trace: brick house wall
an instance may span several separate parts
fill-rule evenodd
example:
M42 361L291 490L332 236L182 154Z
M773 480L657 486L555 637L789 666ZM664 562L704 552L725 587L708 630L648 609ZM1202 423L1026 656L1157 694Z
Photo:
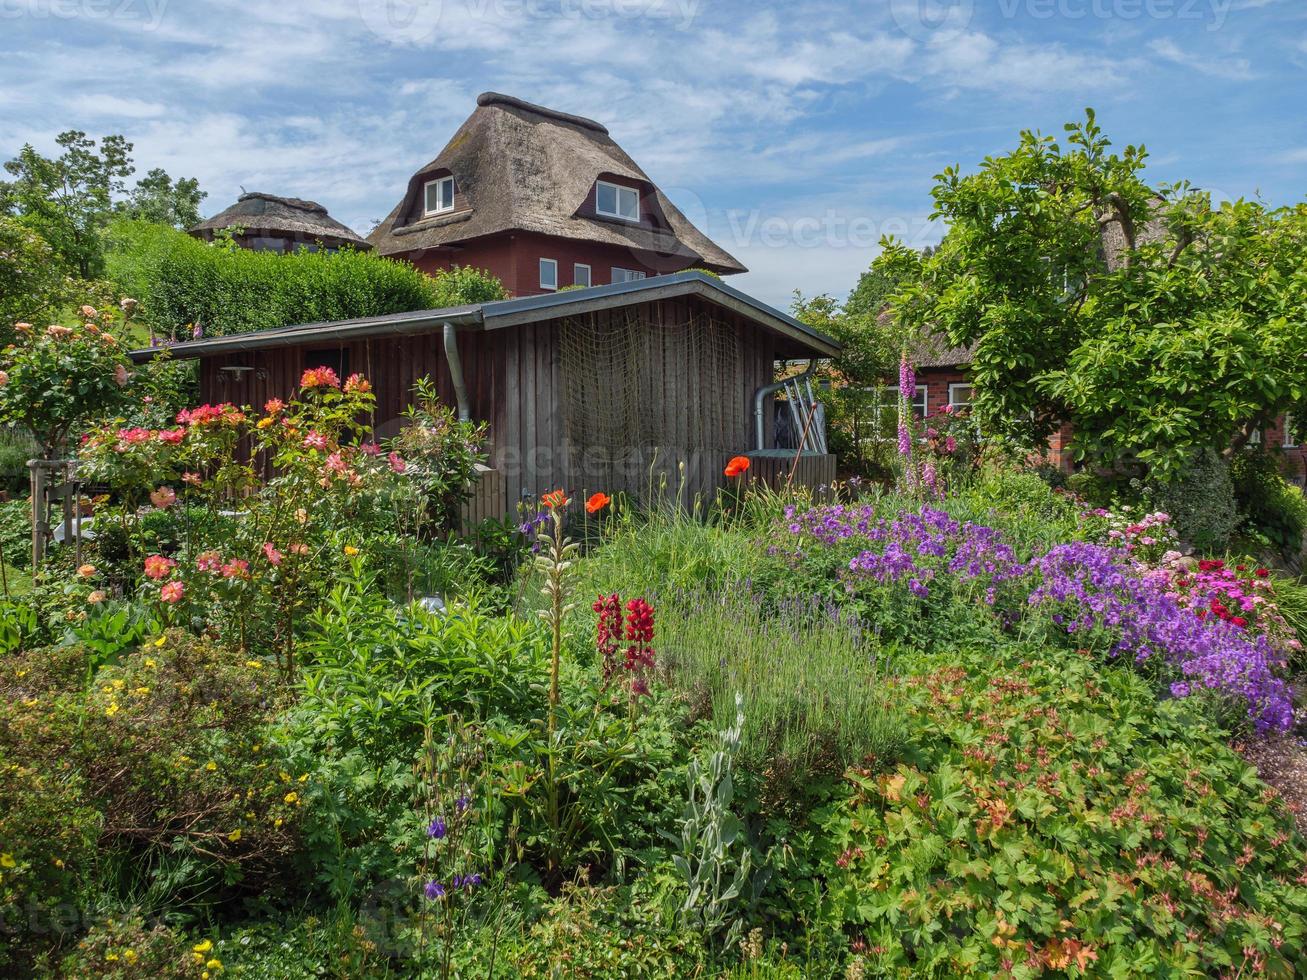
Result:
M1284 464L1286 478L1300 486L1307 486L1307 445L1299 445L1302 440L1289 419L1281 417L1265 430L1261 437L1264 444L1280 451ZM927 390L927 414L933 413L949 403L950 385L970 384L968 370L964 365L944 367L919 367L916 372L918 387L925 386ZM1071 472L1073 465L1072 453L1073 431L1071 424L1065 424L1049 438L1048 462L1066 472ZM890 379L888 383L895 384L898 379Z
M511 296L530 296L551 291L540 287L540 259L553 259L557 264L558 289L577 284L575 265L589 265L592 286L606 285L613 282L613 268L642 272L649 277L682 271L694 267L694 263L679 257L664 257L619 246L524 232L511 233L462 242L457 249L425 250L410 259L416 267L428 274L457 265L484 269L500 279Z

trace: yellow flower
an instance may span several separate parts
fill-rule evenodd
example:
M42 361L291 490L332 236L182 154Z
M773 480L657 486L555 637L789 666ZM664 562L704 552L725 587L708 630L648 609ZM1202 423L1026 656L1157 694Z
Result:
M261 430L269 428L273 423L273 419L265 417L259 420L255 427Z
M308 773L304 773L298 778L298 782L302 784L306 782L308 778Z
M285 795L284 802L288 804L294 804L298 802L298 794L294 792L290 792Z
M211 940L206 939L200 943L193 946L193 952L205 953L212 949L213 944Z
M118 690L123 689L125 685L125 681L121 679L115 679L111 682L113 689Z
M282 818L276 818L274 821L274 828L278 829L282 826L283 822Z
M344 548L344 554L349 557L357 556L360 553L357 547L346 545Z
M16 867L16 861L11 853L0 854L0 867L11 869Z
M282 782L290 783L291 779L290 775L284 771L279 771L279 777Z
M65 862L60 858L54 858L53 862L56 867L61 869L65 867Z
M231 842L237 842L241 839L242 833L241 829L236 829L227 835L227 839Z
M113 702L104 711L106 717L112 717L118 713L120 709L119 705L115 702Z
M211 772L217 770L218 767L215 761L209 761L205 766L206 770Z
M166 641L166 636L161 636L153 643L156 648L162 647Z
M245 662L245 667L252 669L262 669L264 665L261 661L251 659Z
M136 696L143 697L149 694L151 688L144 686L140 686L132 690L132 693Z
M147 657L144 661L145 666L148 668L157 668L157 662L152 658Z
M123 954L123 958L129 963L133 963L137 960L137 955L135 951L131 949L126 949Z
M111 961L109 962L117 961L119 958L117 954L112 952L108 952L105 957L106 961Z
M204 965L210 970L218 971L222 969L222 962L216 958L212 958Z

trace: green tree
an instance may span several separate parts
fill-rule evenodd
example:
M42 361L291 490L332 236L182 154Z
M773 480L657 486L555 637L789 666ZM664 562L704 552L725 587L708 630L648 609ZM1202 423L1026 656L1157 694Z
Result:
M972 345L977 414L984 427L1036 446L1066 420L1075 425L1075 453L1113 466L1128 465L1165 480L1181 471L1204 446L1228 454L1258 427L1304 400L1301 361L1307 354L1307 251L1307 211L1302 207L1273 210L1243 200L1214 210L1209 197L1183 184L1153 189L1142 180L1146 149L1129 145L1118 155L1088 109L1085 121L1067 125L1067 146L1028 130L1010 154L985 159L976 173L964 176L953 166L936 177L934 217L949 222L949 231L937 252L927 258L889 241L875 266L907 283L893 298L897 317L909 330L942 332L953 345Z
M201 220L199 205L208 194L200 189L196 178L180 178L175 181L161 168L154 168L139 180L126 201L120 202L118 212L127 218L168 225L185 230Z
M105 270L103 232L115 213L176 227L192 225L199 220L198 205L205 196L194 178L173 179L163 170L155 167L128 192L125 180L135 172L131 156L133 145L121 135L106 136L97 143L82 131L68 130L55 139L62 152L58 156L46 157L29 144L3 166L13 179L0 182L0 215L15 216L46 239L66 271L84 280L98 278Z
M30 144L25 145L16 158L3 165L14 180L0 182L0 213L21 216L28 225L38 230L68 267L85 280L98 276L104 264L99 234L112 212L114 195L123 192L125 178L133 172L130 155L132 147L121 135L107 136L98 145L83 132L72 130L61 133L56 141L63 151L58 157L44 157Z
M0 217L0 349L12 341L14 324L20 322L44 323L54 318L58 310L73 300L74 292L73 285L50 245L35 231L13 218Z

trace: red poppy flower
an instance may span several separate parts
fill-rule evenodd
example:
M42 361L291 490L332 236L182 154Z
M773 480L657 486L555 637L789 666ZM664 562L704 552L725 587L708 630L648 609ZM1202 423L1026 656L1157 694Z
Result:
M729 460L724 470L724 475L729 478L741 475L749 469L750 461L748 457L744 456L735 456Z
M541 499L544 506L550 509L561 509L567 506L570 501L567 496L566 491L559 489L544 494Z
M587 501L585 506L587 513L592 514L596 513L606 507L611 503L611 498L606 494L602 492L595 492Z

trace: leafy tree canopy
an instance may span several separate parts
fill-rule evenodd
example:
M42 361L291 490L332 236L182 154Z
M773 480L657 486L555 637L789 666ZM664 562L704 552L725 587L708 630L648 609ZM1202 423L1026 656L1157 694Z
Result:
M163 170L153 169L128 193L126 181L134 172L131 156L133 145L120 135L105 136L98 144L81 131L69 130L58 135L59 156L46 157L29 144L3 166L13 179L0 182L0 214L18 217L47 241L67 270L83 279L97 278L104 269L104 254L101 233L116 210L149 220L177 225L198 220L198 205L204 196L194 179L171 180Z
M890 241L874 267L906 283L893 297L897 319L910 331L937 330L953 344L974 346L975 412L989 429L1034 445L1067 420L1074 424L1077 455L1111 465L1132 465L1167 480L1205 447L1228 453L1242 445L1253 431L1307 398L1301 365L1307 353L1307 206L1274 209L1242 200L1214 208L1209 196L1184 184L1153 189L1140 178L1147 154L1143 145L1115 153L1089 109L1085 121L1066 125L1067 146L1035 132L1023 131L1015 151L985 159L976 173L964 176L953 166L936 177L934 218L948 221L949 231L937 253L926 257Z

